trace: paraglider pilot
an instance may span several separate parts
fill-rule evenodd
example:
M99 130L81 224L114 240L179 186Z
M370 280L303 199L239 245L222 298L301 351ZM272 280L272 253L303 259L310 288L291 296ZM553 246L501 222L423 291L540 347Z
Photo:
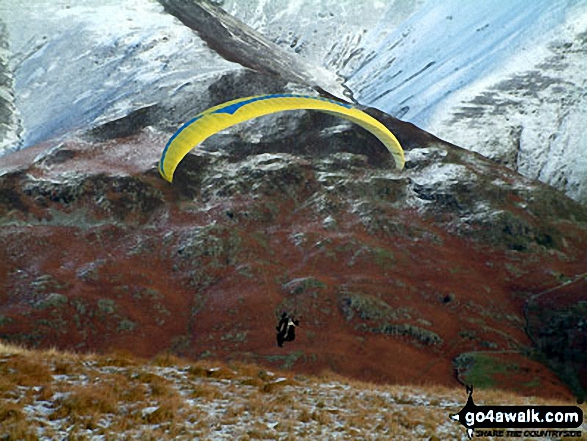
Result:
M279 347L283 347L283 342L288 341L295 341L295 327L299 325L299 319L294 319L288 316L287 312L284 311L281 316L279 323L276 328L277 332L277 343Z

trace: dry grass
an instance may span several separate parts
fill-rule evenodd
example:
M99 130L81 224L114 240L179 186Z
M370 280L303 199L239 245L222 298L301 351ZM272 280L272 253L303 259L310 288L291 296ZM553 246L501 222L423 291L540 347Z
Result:
M141 372L134 376L134 380L147 386L150 392L150 396L156 398L167 398L175 395L175 392L172 387L172 383L168 380L157 374L150 372Z
M7 404L3 406L0 410L0 423L4 423L9 422L23 420L24 418L24 414L22 410L22 406L12 402L8 402Z
M158 354L154 359L152 363L156 366L163 367L183 367L187 365L186 360L176 356L168 352L163 352L165 353Z
M50 369L46 361L42 359L36 352L29 355L17 354L7 359L4 363L0 363L0 375L6 378L9 377L13 383L19 386L36 386L45 385L53 380Z
M189 397L195 399L213 400L220 399L225 395L217 388L208 384L195 384L189 392Z
M190 362L165 353L151 361L141 360L122 352L105 355L85 355L55 351L33 351L0 343L0 440L59 439L92 439L95 435L107 439L184 440L241 439L363 439L367 440L460 439L464 434L463 428L449 419L449 414L459 411L466 401L465 390L436 387L382 386L351 380L326 371L317 377L300 377L281 372L270 372L255 365L234 363L228 365L211 361ZM575 404L514 396L501 391L479 391L475 395L476 404ZM587 405L582 405L583 411L587 414Z
M220 363L214 363L209 361L199 362L199 363L190 365L187 369L187 372L192 376L198 378L231 379L235 378L235 372L230 369L224 365Z
M145 414L143 418L148 424L174 423L179 420L179 411L182 407L182 401L177 397L170 397L160 402L156 409L151 412Z
M30 440L37 439L31 431L21 404L20 404L9 401L0 405L0 431L2 439L15 440Z
M111 385L105 384L94 384L96 385L76 386L65 388L67 395L55 400L56 410L51 414L50 418L54 420L70 417L85 416L90 415L99 415L107 413L116 413L118 406L117 395Z
M130 352L121 350L117 350L105 356L99 357L95 355L92 357L96 362L98 366L125 367L131 367L136 366L144 362L136 358Z

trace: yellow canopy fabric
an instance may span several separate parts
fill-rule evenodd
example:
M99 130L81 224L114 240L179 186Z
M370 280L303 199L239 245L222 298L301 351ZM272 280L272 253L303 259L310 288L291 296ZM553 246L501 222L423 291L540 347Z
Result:
M187 153L213 134L239 123L261 116L284 111L292 110L309 109L321 111L347 119L361 126L376 136L392 154L397 168L402 169L405 163L403 150L398 140L384 125L364 112L348 104L320 97L291 94L273 94L248 97L233 100L208 109L183 125L170 139L163 151L159 164L159 172L167 181L172 182L174 172L179 163Z

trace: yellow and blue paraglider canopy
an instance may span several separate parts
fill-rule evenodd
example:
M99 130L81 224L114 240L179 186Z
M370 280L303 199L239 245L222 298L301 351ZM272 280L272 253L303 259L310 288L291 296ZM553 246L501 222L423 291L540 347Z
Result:
M348 104L320 97L291 94L270 94L241 98L207 109L183 125L170 139L163 151L159 164L159 172L167 181L171 182L176 168L181 160L194 148L207 138L220 131L237 124L254 118L283 111L307 109L316 110L335 115L351 121L363 127L377 137L391 153L398 169L402 169L405 163L403 150L398 140L383 124L364 112Z

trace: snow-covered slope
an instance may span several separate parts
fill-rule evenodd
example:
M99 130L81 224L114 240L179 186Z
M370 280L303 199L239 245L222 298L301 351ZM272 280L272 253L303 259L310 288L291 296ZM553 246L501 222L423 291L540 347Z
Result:
M202 94L212 78L238 67L211 51L191 30L181 25L157 3L132 0L121 2L110 0L76 2L72 7L62 3L43 2L43 7L24 6L19 0L8 0L13 6L0 11L8 15L17 102L23 121L22 147L27 147L73 130L90 128L104 122L122 117L134 110L157 103L173 101L177 95L193 98L192 109L198 109L197 96Z
M587 9L568 16L563 26L557 27L556 34L547 40L544 46L526 46L520 51L521 57L514 57L507 66L472 82L447 98L432 114L427 129L456 144L474 150L514 168L526 176L539 179L560 189L578 201L587 202L587 160L584 154L587 146L587 16Z
M580 201L587 202L587 164L583 158L585 127L587 0L517 0L485 0L477 3L466 0L395 0L367 2L344 0L216 0L210 1L280 46L311 63L340 75L357 100L414 123L448 141L488 155L530 177L550 183ZM70 6L60 2L38 1L34 5L15 0L4 0L0 9L9 29L15 82L16 102L24 130L20 142L25 147L76 129L91 127L149 105L189 99L193 104L184 108L186 114L199 109L197 97L206 93L209 78L240 67L215 54L197 35L165 12L155 0L81 0Z
M7 146L16 146L18 142L19 123L18 118L18 113L16 109L13 85L13 76L9 64L9 57L10 53L9 49L7 32L4 24L0 19L0 152Z
M359 102L373 106L413 123L452 143L477 151L516 169L526 176L552 184L579 201L587 202L587 162L581 152L585 149L587 61L586 51L587 2L583 0L521 0L514 2L504 0L473 2L465 0L423 1L411 0L367 3L323 1L313 7L305 0L291 1L287 7L278 0L250 2L244 8L234 0L222 2L228 11L285 46L338 72L347 78L346 84Z

